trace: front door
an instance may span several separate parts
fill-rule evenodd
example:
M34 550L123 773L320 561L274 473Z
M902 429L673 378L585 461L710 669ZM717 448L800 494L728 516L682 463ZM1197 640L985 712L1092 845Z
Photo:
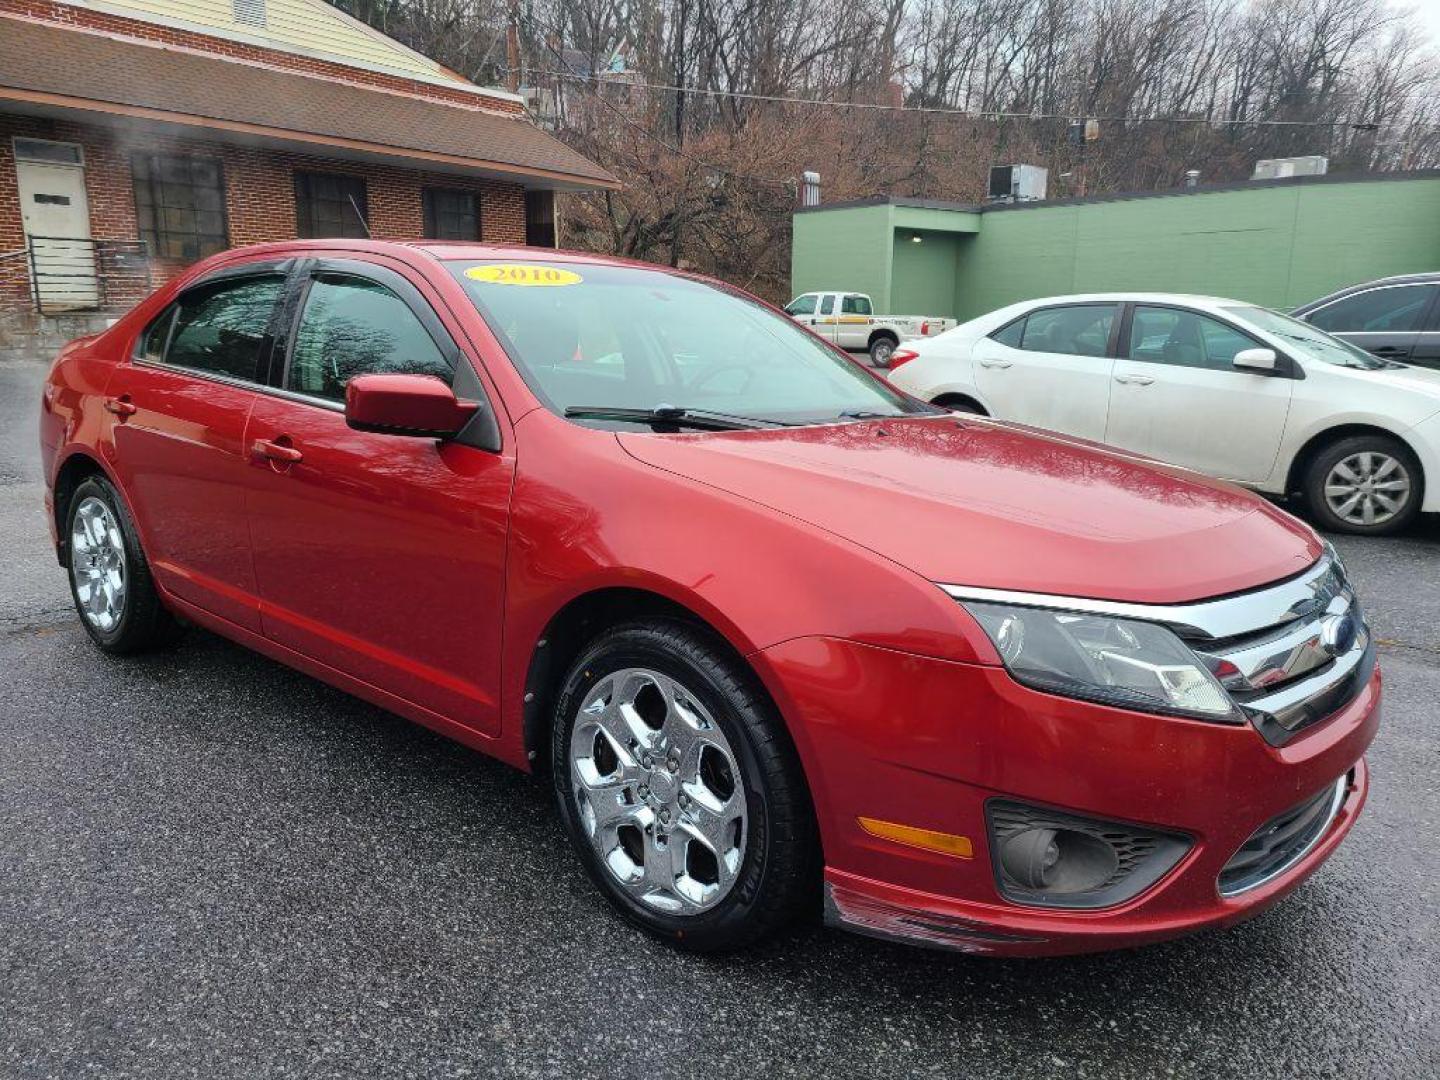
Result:
M82 152L77 144L18 138L14 142L22 225L31 250L34 296L41 311L95 308L100 303L91 233Z
M504 559L513 457L450 441L361 432L348 428L343 411L345 384L354 375L378 372L431 374L452 381L461 397L481 398L480 379L417 284L376 263L347 260L318 262L308 279L277 393L258 397L244 438L251 452L247 501L265 634L284 646L441 716L487 732L499 731L498 694Z
M1119 313L1119 304L1076 304L1036 309L1000 332L977 343L972 356L975 385L994 416L1097 441L1104 440L1114 360L1109 354L1110 341Z
M1193 311L1176 307L1135 305L1115 368L1105 442L1225 479L1258 483L1272 472L1286 424L1294 383L1291 378L1237 369L1232 365L1235 354L1246 349L1268 347L1225 322Z

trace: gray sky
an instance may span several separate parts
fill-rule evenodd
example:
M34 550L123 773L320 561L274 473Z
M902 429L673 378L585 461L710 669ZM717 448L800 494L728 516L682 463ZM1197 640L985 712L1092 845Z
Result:
M1431 44L1440 50L1440 0L1391 0L1392 5L1397 8L1410 8L1416 12L1418 24L1429 33Z

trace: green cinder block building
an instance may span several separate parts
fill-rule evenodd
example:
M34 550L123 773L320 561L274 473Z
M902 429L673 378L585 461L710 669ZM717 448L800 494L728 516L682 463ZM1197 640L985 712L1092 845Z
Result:
M1388 275L1440 270L1440 171L1355 176L1311 176L1139 194L986 206L888 197L802 209L795 212L791 266L792 295L821 289L869 292L879 314L953 315L963 321L1021 299L1080 292L1145 290L1219 295L1286 310L1340 287Z

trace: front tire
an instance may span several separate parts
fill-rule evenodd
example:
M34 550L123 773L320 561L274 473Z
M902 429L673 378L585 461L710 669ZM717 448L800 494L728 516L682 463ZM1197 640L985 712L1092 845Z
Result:
M86 632L100 649L113 654L133 654L170 643L178 635L179 625L161 604L136 530L120 495L106 478L97 475L79 483L67 507L65 526L68 543L68 565L72 597Z
M1310 512L1322 529L1360 535L1388 535L1405 529L1419 513L1423 492L1423 477L1418 459L1402 442L1382 435L1360 435L1338 440L1316 454L1305 471L1303 493Z
M628 921L668 943L691 951L712 952L742 948L782 926L815 899L816 870L813 816L809 796L787 733L751 674L706 632L683 622L668 619L623 624L602 635L583 650L564 681L552 721L552 777L561 818L590 877Z

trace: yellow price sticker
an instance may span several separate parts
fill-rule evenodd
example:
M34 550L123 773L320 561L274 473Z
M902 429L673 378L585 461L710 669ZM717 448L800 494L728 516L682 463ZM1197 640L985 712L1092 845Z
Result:
M573 285L583 282L583 277L575 272L557 267L531 263L497 264L475 266L465 270L465 276L476 281L492 284L529 287L552 287Z

